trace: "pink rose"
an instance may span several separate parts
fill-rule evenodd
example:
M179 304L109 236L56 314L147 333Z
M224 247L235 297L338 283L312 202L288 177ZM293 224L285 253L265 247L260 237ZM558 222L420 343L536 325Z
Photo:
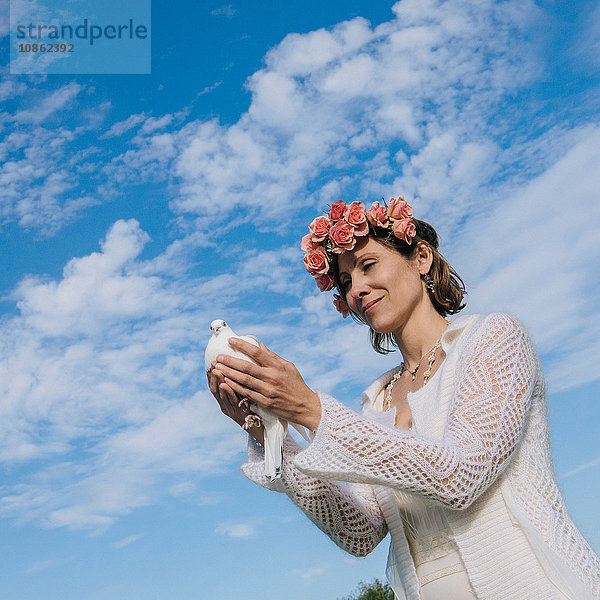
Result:
M344 201L340 199L333 204L330 208L329 213L329 218L333 221L337 221L343 218L347 210L347 206Z
M409 246L412 242L412 238L416 235L416 229L412 219L407 219L396 220L393 224L393 231L395 236L400 239L405 241Z
M347 304L338 294L334 294L334 298L333 303L338 312L342 314L344 318L348 317L350 312L349 308Z
M328 274L314 276L316 282L318 287L321 292L325 292L333 289L334 285L334 280L332 276Z
M329 237L332 243L332 251L339 254L347 250L352 250L355 246L356 240L354 236L355 231L354 227L344 220L338 220L329 232Z
M356 228L358 228L362 223L366 222L366 210L365 206L362 202L354 201L349 206L345 217L346 221Z
M354 235L357 236L363 236L368 234L368 225L365 206L362 202L354 201L349 205L346 213L345 220L355 228Z
M402 196L399 196L397 199L391 198L389 207L388 208L388 214L389 218L394 219L406 219L411 218L413 213L411 205L406 202Z
M367 212L367 218L372 225L385 228L389 227L389 220L386 211L385 207L380 205L378 201L372 203L371 209Z
M368 235L369 231L368 223L366 219L365 220L360 226L354 228L354 235L357 236L364 236Z
M301 241L301 248L304 252L308 252L309 250L313 250L320 246L319 242L314 242L312 238L312 233L304 235Z
M320 216L315 218L309 226L309 229L312 235L313 242L320 242L326 239L331 225L331 223L326 216Z
M323 247L320 246L312 250L309 250L305 255L303 260L306 270L313 275L325 275L329 270L329 265L327 257Z

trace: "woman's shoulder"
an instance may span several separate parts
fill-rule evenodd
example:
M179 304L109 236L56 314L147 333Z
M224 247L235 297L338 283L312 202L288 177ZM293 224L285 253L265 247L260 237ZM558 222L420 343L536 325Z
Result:
M490 335L494 337L516 333L526 333L525 328L519 319L509 313L501 312L493 312L484 314L474 315L477 318L473 321L479 326L477 328L482 335Z
M471 328L474 326L485 326L493 328L523 328L522 324L515 316L505 312L491 312L489 313L462 314L451 321L448 330L458 327L464 328L468 326Z
M456 349L462 348L475 340L484 337L497 337L506 332L512 331L523 330L522 326L516 318L506 313L500 312L495 312L491 313L471 314L462 314L452 320L442 337L442 345L447 353L452 348Z
M485 314L471 315L469 322L468 330L461 337L461 354L466 355L483 352L485 348L501 351L513 347L517 347L524 343L533 351L533 344L525 327L517 317L504 312L494 312Z

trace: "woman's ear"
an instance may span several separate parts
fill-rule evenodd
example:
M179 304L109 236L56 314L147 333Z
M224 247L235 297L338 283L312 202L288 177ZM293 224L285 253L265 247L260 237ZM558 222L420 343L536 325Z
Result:
M416 256L417 264L420 275L424 275L430 271L431 266L433 262L433 252L431 246L423 240L417 242L416 252Z

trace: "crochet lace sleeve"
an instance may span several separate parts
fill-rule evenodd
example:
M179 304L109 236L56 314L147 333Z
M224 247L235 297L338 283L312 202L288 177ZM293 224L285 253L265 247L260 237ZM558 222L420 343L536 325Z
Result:
M456 382L445 432L441 440L433 440L393 427L380 425L361 416L330 397L322 394L322 419L312 444L294 458L295 465L304 473L323 478L382 485L414 492L438 501L454 509L464 509L473 503L496 479L506 466L523 433L530 404L537 365L536 354L528 337L516 321L506 315L496 314L487 317L475 339L467 344L457 367Z
M284 442L284 458L281 478L270 483L264 475L264 453L262 447L250 437L248 450L249 460L241 469L249 479L266 488L287 494L296 505L324 532L341 548L356 556L365 556L371 552L386 535L388 530L378 503L370 486L361 484L345 484L333 481L325 481L307 475L299 471L293 463L293 458L302 450L288 434Z

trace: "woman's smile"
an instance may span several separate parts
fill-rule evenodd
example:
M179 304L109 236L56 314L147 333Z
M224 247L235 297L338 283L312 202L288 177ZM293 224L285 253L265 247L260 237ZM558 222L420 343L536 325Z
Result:
M366 314L371 311L371 309L383 298L379 298L375 299L365 304L363 308L363 314L367 315Z

